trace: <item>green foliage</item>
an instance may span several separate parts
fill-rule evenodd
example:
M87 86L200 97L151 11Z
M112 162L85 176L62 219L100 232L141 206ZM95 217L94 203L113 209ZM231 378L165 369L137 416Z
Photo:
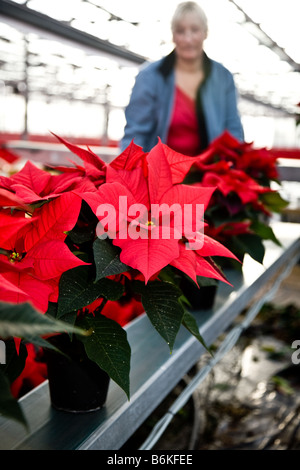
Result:
M15 420L23 425L27 428L27 422L21 407L18 402L11 393L10 388L10 383L7 377L0 368L0 414L9 419Z
M281 246L281 244L275 235L271 227L262 222L256 220L252 222L251 226L251 230L262 239L265 240L270 240L272 241L279 246Z
M96 277L95 281L97 281L108 276L119 274L129 270L128 266L121 262L119 257L120 253L120 249L111 244L108 240L96 239L93 245L94 258L96 269Z
M237 236L233 236L229 248L231 247L231 244L233 244L235 249L235 253L238 255L248 253L256 262L262 263L264 258L265 250L262 240L260 236L256 234L252 234L244 234Z
M207 350L209 350L204 340L200 334L195 318L185 307L186 303L181 291L177 286L170 281L171 275L168 281L159 281L151 282L151 285L145 285L140 282L135 282L134 287L135 291L141 294L141 300L146 313L154 327L161 336L167 343L171 352L174 346L175 340L182 324Z
M281 196L278 191L272 191L274 192L269 192L265 193L260 196L261 200L266 207L272 212L280 213L289 203L288 201L284 200Z
M23 342L24 340L39 346L52 348L51 344L41 337L44 335L61 332L78 333L80 336L88 333L84 330L67 323L58 320L48 315L42 315L34 309L31 305L26 303L17 305L5 303L0 303L0 339L5 340L6 352L6 363L0 365L0 414L6 417L17 421L26 426L27 426L26 420L20 405L10 392L10 385L20 374L24 368L27 355L27 351ZM14 337L23 339L18 352L16 351Z
M196 321L194 317L189 311L185 311L183 319L183 324L192 335L196 337L201 344L212 354L212 352L206 344L202 336L200 335L198 326Z
M169 282L154 281L149 284L145 285L139 281L134 284L134 289L141 294L141 301L150 320L154 327L165 340L169 346L170 350L172 351L175 339L181 325L184 314L184 309L182 305L179 301L179 297L181 296L181 291L174 285Z
M116 322L102 315L96 315L95 317L91 315L84 315L77 324L86 330L92 330L91 335L87 336L82 339L87 355L92 361L96 362L99 367L107 372L111 379L115 381L124 391L129 399L130 393L130 383L129 379L130 365L131 349L127 339L126 331Z
M104 278L96 282L93 280L92 271L89 266L81 266L65 272L61 277L59 288L58 311L57 313L59 318L70 312L84 308L100 297L104 297L110 300L116 300L120 298L124 291L124 287L120 284L109 279Z
M35 338L39 341L38 337L47 334L66 331L67 332L85 333L83 331L70 325L55 319L47 315L42 315L34 309L31 305L26 303L17 305L11 304L0 303L0 336L2 339L6 339L10 337L18 337L34 343Z

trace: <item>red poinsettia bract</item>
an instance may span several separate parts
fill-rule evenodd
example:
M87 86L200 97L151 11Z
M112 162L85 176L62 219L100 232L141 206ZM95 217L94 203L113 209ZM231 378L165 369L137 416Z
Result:
M199 239L199 230L203 230L203 220L197 217L197 205L203 205L202 215L209 203L215 187L199 188L181 184L195 160L175 152L161 142L148 154L132 142L118 157L108 164L89 149L85 150L56 136L72 152L82 160L82 165L73 162L74 166L53 168L51 172L39 168L29 161L21 170L10 177L0 176L0 223L2 228L0 236L1 287L0 291L1 299L16 303L29 301L42 312L46 312L49 301L56 301L58 296L58 284L62 273L84 263L69 249L65 242L67 234L78 222L83 199L95 214L99 205L108 203L116 208L116 236L113 243L121 248L121 260L142 275L147 282L163 268L169 264L184 272L195 280L197 275L224 279L209 258L214 255L235 257L227 249L204 234ZM190 207L190 223L182 225L182 216L185 206ZM120 197L126 198L127 208L123 214L119 204ZM144 207L139 215L130 212L137 204ZM130 237L123 238L121 231L130 227ZM153 208L156 204L163 210L154 216ZM161 236L164 228L169 229L169 237ZM171 216L169 227L164 223L165 217ZM170 207L176 210L170 215ZM188 244L193 245L191 249L187 249Z
M168 163L167 155L171 152L167 146L159 142L146 156L147 169L143 168L135 168L130 171L108 167L106 174L106 183L99 188L98 193L101 203L98 209L97 214L101 223L98 235L103 236L106 228L113 239L113 244L121 247L121 261L142 273L146 281L169 264L184 272L196 282L196 275L226 280L212 264L209 257L214 256L224 256L236 258L231 252L214 240L202 234L201 244L198 237L204 221L197 219L197 205L203 207L202 217L215 187L205 188L173 183L177 167ZM184 223L183 218L185 207L189 208L188 224ZM168 236L164 236L165 228L169 229ZM158 207L162 210L158 213L154 211ZM164 225L165 221L169 223L168 227ZM172 211L170 216L170 207Z
M221 162L227 163L228 167L245 172L250 177L264 185L271 180L278 181L278 171L276 165L278 158L272 151L265 148L255 148L253 143L241 142L234 137L229 132L225 131L222 135L217 138L210 144L209 148L198 157L195 165L201 172L212 171L216 171Z
M12 382L11 387L11 391L12 395L16 398L21 398L23 395L39 385L47 379L47 366L44 360L43 356L43 352L41 348L36 348L33 344L27 343L25 346L27 350L27 355L26 359L25 366L20 375Z
M243 205L256 202L261 194L272 191L271 190L258 184L254 179L250 178L247 174L242 171L233 169L227 167L224 172L224 166L223 164L221 170L216 163L214 172L207 171L204 175L201 184L209 187L213 185L217 187L220 192L225 196L235 193L239 198Z
M84 263L72 253L64 242L67 235L67 231L73 228L77 220L81 205L81 199L73 193L66 193L36 209L29 218L24 211L16 211L10 214L7 209L0 210L0 223L2 228L0 238L0 248L1 276L5 281L6 288L1 292L1 300L17 303L29 301L40 311L45 312L48 307L48 301L57 299L58 280L62 273L69 269L87 263Z
M224 132L221 136L214 140L206 151L197 158L192 170L197 172L197 184L206 187L216 186L217 190L210 202L210 207L224 207L230 216L239 214L243 215L246 208L250 208L254 212L270 215L269 208L264 204L264 200L261 196L266 193L272 193L276 192L269 187L272 180L276 181L278 176L276 164L277 157L265 148L261 149L255 149L251 143L240 142L227 132Z

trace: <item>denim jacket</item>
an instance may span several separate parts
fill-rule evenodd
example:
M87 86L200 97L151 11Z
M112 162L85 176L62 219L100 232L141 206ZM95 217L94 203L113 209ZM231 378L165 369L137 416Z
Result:
M142 67L136 78L129 103L125 111L126 124L123 137L120 144L123 151L133 139L135 144L140 145L146 153L158 143L158 136L164 144L167 138L173 107L175 91L175 51L164 58ZM226 130L241 141L244 137L243 130L237 106L237 94L232 73L221 64L209 58L204 53L204 73L205 77L198 91L197 100L197 109L200 137L203 149L214 139Z

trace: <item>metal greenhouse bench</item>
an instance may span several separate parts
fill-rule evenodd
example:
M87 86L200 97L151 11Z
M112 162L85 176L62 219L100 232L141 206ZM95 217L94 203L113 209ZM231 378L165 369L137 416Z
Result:
M123 391L112 382L110 387L106 404L102 409L96 412L78 415L57 411L50 406L48 383L45 382L22 398L20 402L29 423L29 432L23 426L13 421L0 418L0 449L31 450L119 450L139 427L206 351L196 339L187 334L185 328L180 329L172 355L165 343L150 324L146 316L142 315L127 326L128 337L132 350L131 373L131 398L129 402ZM212 344L219 336L231 327L229 341L225 347L223 353L228 349L245 325L233 324L241 312L251 309L253 318L270 292L299 260L300 254L300 224L273 222L273 230L282 243L282 247L268 242L263 266L246 256L242 273L231 271L225 272L233 288L221 282L214 307L210 310L200 311L195 314L200 328L200 332L208 344ZM150 444L146 443L141 449L149 449Z

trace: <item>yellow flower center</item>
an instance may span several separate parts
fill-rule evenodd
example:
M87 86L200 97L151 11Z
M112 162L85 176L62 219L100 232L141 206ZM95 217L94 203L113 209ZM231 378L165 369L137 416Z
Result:
M15 251L13 251L10 255L10 261L13 263L17 261L21 261L22 257L22 254L19 253Z

